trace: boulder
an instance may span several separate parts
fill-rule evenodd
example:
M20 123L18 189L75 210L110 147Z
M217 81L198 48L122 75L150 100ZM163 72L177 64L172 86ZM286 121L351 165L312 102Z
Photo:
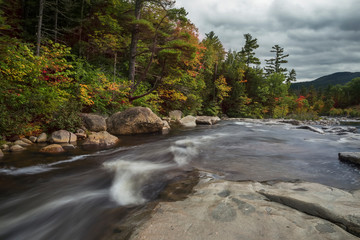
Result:
M346 127L336 126L338 127L334 127L325 129L325 132L329 133L333 133L336 134L341 135L345 133L355 133L357 132L357 128L355 127Z
M78 137L76 138L82 140L86 139L87 136L86 133L75 133L75 135Z
M183 113L179 110L176 110L169 112L169 116L171 120L179 121L182 117Z
M2 149L4 151L10 151L10 146L8 144L5 144L1 145L0 149Z
M43 143L47 142L47 134L46 133L42 133L38 136L37 141L37 143Z
M162 134L168 134L169 133L171 128L170 127L169 123L167 121L163 120L163 123Z
M10 147L10 151L13 152L19 152L24 150L26 149L19 145L14 145Z
M0 158L4 156L4 155L1 149L0 150Z
M20 140L30 145L34 143L33 142L26 138L23 138Z
M306 125L302 126L297 127L297 129L306 129L320 134L324 134L325 132L321 129L314 127Z
M34 136L30 136L29 139L32 143L36 143L37 141L37 137Z
M196 117L192 116L188 115L190 116L187 116L181 119L180 121L180 125L186 127L195 127L196 125Z
M18 140L13 143L16 145L18 145L24 147L31 145L30 144L25 142L21 140Z
M72 150L76 149L74 148L76 147L72 144L68 143L67 144L63 144L61 145L63 149L67 151Z
M221 120L219 117L215 116L197 116L196 119L196 124L203 125L213 125L217 123Z
M106 131L102 131L100 132L92 132L88 137L83 144L84 145L98 145L108 147L117 144L119 141L119 139L115 136L112 135Z
M107 119L107 124L108 132L115 135L128 135L146 133L161 132L163 127L163 123L161 119L148 108L142 107L133 107L135 108L130 108L123 112L119 112L114 114Z
M359 239L343 229L348 229L354 234L359 230L358 223L360 199L347 192L318 184L304 183L306 184L286 183L273 186L265 184L250 182L230 182L219 180L213 181L202 181L195 188L195 192L183 201L167 202L160 202L151 213L151 217L133 232L129 239L145 239L149 240L166 239L170 240L181 239L206 239L211 240L222 239L273 240L298 239L310 239L314 240L333 239L342 240L340 239L354 240ZM305 213L306 209L310 209L309 213Z
M40 152L47 153L60 153L65 151L61 145L57 144L52 144L50 145L49 145L40 149Z
M289 124L297 126L301 125L301 121L293 119L283 119L285 120L281 120L280 122Z
M65 130L60 130L52 133L49 139L50 142L53 143L63 143L76 142L77 140L77 139L76 135L72 133Z
M107 130L106 119L102 116L94 114L82 114L80 115L87 130L94 132L106 131Z
M339 153L338 156L341 161L344 161L353 163L358 164L360 165L360 152L341 152L343 153Z

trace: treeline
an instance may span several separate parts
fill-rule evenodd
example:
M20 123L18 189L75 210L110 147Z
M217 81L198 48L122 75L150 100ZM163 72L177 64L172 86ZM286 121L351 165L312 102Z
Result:
M305 103L307 95L301 97L289 93L289 85L297 79L295 70L288 71L284 66L287 62L287 55L279 44L268 50L273 54L273 58L266 60L266 66L262 67L255 51L259 46L256 39L249 34L244 35L244 45L239 47L240 51L230 50L226 52L220 40L214 32L209 32L201 42L196 27L187 18L185 9L174 8L174 2L169 0L20 0L8 1L0 0L0 76L1 80L0 99L0 134L7 136L18 134L29 134L63 128L71 130L79 124L78 112L93 112L108 114L134 106L146 106L161 115L166 115L170 111L176 109L182 110L185 114L200 115L226 115L230 117L251 117L255 118L272 117L285 117L291 114L302 114L309 111L317 113L314 107Z

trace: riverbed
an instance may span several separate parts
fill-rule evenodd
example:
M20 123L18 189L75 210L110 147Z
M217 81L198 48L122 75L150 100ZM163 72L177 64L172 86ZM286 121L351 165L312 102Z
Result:
M121 137L119 145L110 149L83 149L80 145L73 152L52 156L37 152L40 146L34 146L25 152L8 154L0 161L0 239L18 240L25 239L112 239L115 235L125 240L134 228L146 217L153 206L159 201L169 201L178 200L191 191L191 186L195 184L198 178L215 178L236 181L308 181L348 190L360 189L360 168L338 160L338 152L360 151L360 133L350 133L339 135L330 133L320 134L304 129L297 129L293 125L268 122L223 121L217 125L175 130L166 135L153 134L149 135Z

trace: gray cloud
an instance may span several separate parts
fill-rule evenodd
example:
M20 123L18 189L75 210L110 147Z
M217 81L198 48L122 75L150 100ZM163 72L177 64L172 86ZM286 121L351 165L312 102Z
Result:
M266 59L272 57L270 50L273 45L278 44L289 54L289 63L285 66L289 69L294 68L297 72L299 81L309 80L338 71L360 71L360 13L360 0L342 0L341 2L332 0L251 0L225 0L221 1L213 0L177 0L177 6L183 6L189 13L189 18L199 28L200 36L204 37L206 33L213 31L219 36L226 49L240 50L244 43L243 34L249 33L258 40L260 47L256 52L264 67Z

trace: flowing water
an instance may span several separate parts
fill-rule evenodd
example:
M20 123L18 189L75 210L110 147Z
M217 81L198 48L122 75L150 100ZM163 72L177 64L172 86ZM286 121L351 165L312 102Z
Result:
M238 181L247 180L262 181L281 180L288 181L299 180L315 182L350 190L360 189L360 169L353 165L339 161L337 156L339 152L350 151L360 151L360 134L347 134L343 135L314 133L308 130L301 130L289 125L282 125L233 121L226 121L214 126L202 126L192 129L180 129L167 135L149 135L133 137L123 137L120 145L112 149L102 150L77 148L74 152L53 156L40 154L37 146L23 153L7 154L0 163L0 239L18 240L79 239L105 239L119 232L131 232L130 225L123 224L114 229L114 223L121 223L129 219L135 219L131 226L136 228L136 221L140 221L146 209L161 196L164 188L175 179L183 179L195 172L217 178Z

